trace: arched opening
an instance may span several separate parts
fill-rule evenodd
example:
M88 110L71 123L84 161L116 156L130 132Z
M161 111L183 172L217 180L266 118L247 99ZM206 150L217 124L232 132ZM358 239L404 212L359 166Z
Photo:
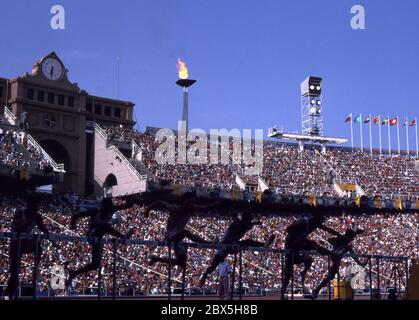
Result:
M109 174L106 178L104 184L103 182L104 193L104 197L112 197L113 195L113 187L117 185L118 184L116 176L113 174Z
M60 143L54 140L49 139L47 140L38 141L41 146L57 164L64 164L64 168L66 172L64 176L63 190L69 189L73 189L73 183L71 173L72 169L71 165L72 165L71 157L69 153L65 147Z
M103 187L105 188L109 188L117 185L118 184L116 176L113 174L109 174L106 178Z

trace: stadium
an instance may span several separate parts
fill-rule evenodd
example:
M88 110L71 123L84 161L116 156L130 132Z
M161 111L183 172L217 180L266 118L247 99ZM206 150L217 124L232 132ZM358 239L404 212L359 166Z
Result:
M113 97L90 94L88 89L70 80L69 70L57 50L34 58L32 68L22 63L15 67L23 75L0 78L0 296L6 300L82 300L86 299L123 300L354 300L418 300L419 276L418 256L419 172L418 142L416 113L405 117L382 115L373 110L357 115L346 109L341 123L350 124L351 139L329 133L323 109L328 88L321 77L309 75L293 86L300 88L295 114L301 115L301 130L293 132L276 127L254 130L250 135L244 130L191 130L190 110L200 109L194 102L194 90L201 82L190 78L191 66L177 59L178 73L172 84L180 97L177 109L182 115L176 128L148 126L141 120L142 131L136 116L134 102ZM379 130L379 148L373 145L372 129ZM397 132L397 148L391 147L390 132ZM384 147L381 130L388 131L388 146ZM360 147L354 139L354 131L360 128ZM365 148L362 139L369 130L369 146ZM407 140L405 149L399 139L404 134ZM155 124L163 116L155 113Z

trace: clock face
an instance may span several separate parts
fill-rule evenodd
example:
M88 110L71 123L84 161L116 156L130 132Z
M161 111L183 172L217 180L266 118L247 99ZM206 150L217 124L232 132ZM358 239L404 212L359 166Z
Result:
M61 78L63 73L63 69L61 63L56 59L52 58L48 58L43 61L42 66L42 71L44 75L47 79L55 81L60 79Z

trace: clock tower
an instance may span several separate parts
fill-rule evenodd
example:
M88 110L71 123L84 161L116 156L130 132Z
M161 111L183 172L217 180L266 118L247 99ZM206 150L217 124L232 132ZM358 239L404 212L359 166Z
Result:
M134 126L133 115L134 104L132 102L103 97L89 95L86 91L79 88L78 84L70 81L65 65L56 53L52 52L39 60L33 65L31 73L27 73L14 79L6 79L0 78L0 87L7 87L5 103L18 120L25 119L25 128L58 164L64 164L64 182L57 187L59 192L70 190L81 195L92 193L94 182L94 121L104 126L122 126L130 129Z
M31 72L10 80L10 96L8 102L9 107L19 120L24 112L28 123L28 131L56 162L64 164L65 171L63 184L58 187L62 191L71 190L80 194L85 194L86 166L86 135L85 131L87 114L85 108L87 93L79 88L77 84L69 81L67 69L56 53L53 52L35 63Z

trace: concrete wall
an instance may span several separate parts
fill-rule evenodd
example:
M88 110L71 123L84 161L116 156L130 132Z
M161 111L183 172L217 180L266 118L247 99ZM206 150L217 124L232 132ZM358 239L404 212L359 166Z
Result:
M114 174L117 180L118 184L109 190L107 190L109 195L116 196L139 193L146 191L146 179L141 179L132 171L128 165L121 160L114 147L112 146L108 148L105 140L96 130L95 135L95 149L94 174L96 187L95 193L98 195L103 195L104 191L103 184L109 174Z

